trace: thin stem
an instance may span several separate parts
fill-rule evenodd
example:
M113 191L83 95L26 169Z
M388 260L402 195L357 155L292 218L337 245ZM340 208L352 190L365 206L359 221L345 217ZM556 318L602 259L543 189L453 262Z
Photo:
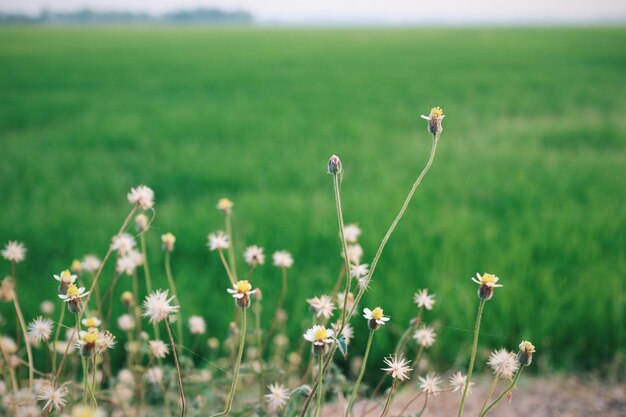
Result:
M374 398L379 391L383 384L386 379L388 378L389 374L385 373L375 388L370 396L367 400L362 409L362 412L361 417L363 417L368 414L376 408L377 406L375 405L369 409L367 409L367 405L368 405L372 398Z
M92 384L90 388L90 392L94 408L98 408L97 401L95 396L96 380L97 369L96 362L96 357L97 356L93 355L92 368Z
M389 411L395 389L396 388L397 380L398 379L394 378L392 384L391 388L382 413L380 417L386 417Z
M370 332L366 348L361 366L360 372L355 385L351 396L348 403L345 414L345 417L347 417L350 415L351 409L357 396L360 385L365 372L366 366L367 361L371 347L374 333L374 330L370 330Z
M287 289L287 268L281 268L282 272L282 283L281 290L277 304L277 305L272 323L266 339L264 345L262 353L268 348L269 341L270 341L279 322L278 315L282 308L284 301Z
M181 307L180 306L180 301L179 301L177 292L171 269L171 259L170 252L166 250L165 259L165 264L166 274L169 286L173 296L175 297L174 300L177 306ZM182 315L181 310L179 307L177 315L178 315L177 325L178 335L178 345L181 350L184 346L183 339L183 330Z
M52 369L53 375L56 371L57 353L56 348L60 333L61 328L63 325L64 318L66 307L63 302L61 305L59 321L58 321L54 339L53 344L53 354Z
M495 401L494 401L478 416L480 417L484 417L491 409L493 407L515 386L524 368L525 367L521 367L517 373L514 379L508 387L499 395Z
M230 243L228 250L229 259L230 263L231 269L235 278L237 277L236 260L235 255L235 251L233 238L231 218L231 213L227 213L225 217L225 223L227 235Z
M8 368L12 385L13 391L17 392L19 388L18 385L14 370L12 366L6 366L5 369ZM4 358L4 362L8 364L8 354L3 350L1 346L0 347L0 352ZM6 379L6 375L5 373L5 377Z
M181 402L181 417L185 417L185 399L180 368L178 357L176 350L176 345L175 345L170 326L169 325L168 319L164 319L165 323L170 342L174 359L175 364L177 371L177 375L178 385Z
M29 375L29 387L32 389L34 378L34 366L31 345L27 334L27 330L23 315L18 301L17 292L13 290L13 299L14 305L19 322L23 335L28 357Z
M145 279L146 279L146 288L148 293L152 293L152 286L150 270L148 262L147 253L146 243L145 238L145 233L141 233L140 238L141 248L144 262L143 263Z
M228 277L231 282L231 284L235 284L236 280L232 273L230 268L224 256L222 249L218 249L218 251L220 258L227 273Z
M134 303L133 310L136 323L137 336L138 340L142 330L141 321L141 308L139 302L139 292L138 279L136 269L132 274L133 295L134 299Z
M498 380L498 375L495 375L489 391L487 396L480 410L479 415L481 415L491 398L497 384Z
M425 392L421 391L411 399L404 407L400 412L398 415L400 416L404 415L403 414L413 402L417 400L423 393ZM428 397L427 395L424 407L425 408Z
M322 404L323 390L323 354L320 354L318 364L319 368L318 373L319 389L318 387L317 400L316 405L314 413L314 417L317 417L319 412L322 407L321 402Z
M346 288L341 318L340 326L337 334L341 336L342 331L345 326L346 320L348 297L351 287L351 281L352 275L350 269L350 262L348 256L347 246L344 233L344 224L341 201L339 183L339 174L333 174L333 181L337 215L339 226L339 230L343 252L344 258L344 265L346 276Z
M482 314L486 300L485 299L481 299L478 310L474 333L473 343L468 371L462 396L458 412L457 417L461 417L463 409L465 399L470 385L478 343L479 332Z
M235 393L236 388L239 375L240 367L242 361L246 331L246 312L247 308L243 307L242 310L242 320L240 340L237 360L235 364L234 375L229 394L224 411L213 415L210 417L214 417L223 416L229 414L231 410Z
M255 303L254 307L255 317L256 330L258 353L259 364L260 368L258 381L259 385L259 402L263 404L264 384L264 372L263 343L262 337L261 318L261 302L260 300Z

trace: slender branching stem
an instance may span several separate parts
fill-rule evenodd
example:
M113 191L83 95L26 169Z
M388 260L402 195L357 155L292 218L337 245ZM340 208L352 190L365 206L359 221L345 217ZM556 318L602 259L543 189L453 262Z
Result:
M61 303L60 316L58 321L52 348L53 352L52 369L53 375L56 371L57 353L56 348L58 341L60 333L61 327L63 327L64 317L66 308L65 303Z
M372 343L373 337L375 330L370 330L370 332L363 359L361 366L360 372L354 387L345 412L345 417L349 416L351 412L351 409L358 394L358 391L364 375L368 358Z
M394 393L397 383L397 379L393 377L393 380L391 388L388 396L383 410L380 417L386 417L390 409L391 404Z
M151 275L147 255L146 241L145 237L145 233L140 233L140 239L141 249L143 257L143 266L146 283L146 288L148 293L152 293L152 286Z
M484 402L480 410L479 414L480 416L489 402L492 396L498 381L499 380L498 375L495 375L487 396L486 397Z
M480 414L479 417L483 417L486 416L489 411L509 392L514 388L524 368L525 367L521 367L515 376L513 380L509 386Z
M419 393L415 395L412 399L407 402L407 403L403 408L398 415L401 416L404 414L404 413L412 403L418 399L423 393L425 392L421 391ZM427 395L425 402L425 404L426 404L428 397Z
M174 297L174 301L176 305L180 307L180 301L178 295L174 279L172 274L171 265L171 252L166 250L165 259L165 266L166 274L169 286L171 292ZM183 338L183 328L182 313L180 308L179 308L177 313L178 317L177 323L178 339L178 345L181 351L184 345Z
M474 364L475 358L477 351L479 332L482 314L486 300L485 299L481 299L479 306L475 325L474 336L471 354L470 358L470 362L463 392L457 416L461 417L463 409L465 399L470 385Z
M314 417L317 417L322 407L323 387L323 367L324 369L323 360L323 354L320 354L318 361L318 375L317 377L319 382L319 386L317 396L317 400L315 409L314 413Z
M29 388L33 389L32 388L34 379L34 367L32 351L30 342L28 337L26 325L24 319L19 303L16 291L13 291L13 300L16 313L23 335L26 348L27 352L29 372Z
M242 318L241 333L240 337L238 354L237 359L235 365L234 374L232 382L230 391L227 400L225 408L222 412L213 415L210 417L215 417L227 415L230 413L232 406L236 389L241 364L243 355L245 338L246 332L246 312L247 308L243 307L242 310Z
M176 351L176 345L173 338L170 326L169 325L168 319L164 319L171 346L174 359L175 365L177 372L177 377L179 393L181 401L181 417L185 417L185 397L183 387L180 367L178 359L178 355Z
M233 285L237 282L224 256L222 249L218 249L218 252L223 265L227 273L229 279Z
M344 232L344 222L343 217L339 183L341 178L340 174L333 174L333 181L337 215L337 216L344 260L344 265L346 276L346 288L339 329L337 334L341 335L346 323L347 305L349 296L347 296L351 288L351 281L352 275L350 269L350 261L348 256L347 245Z
M226 231L230 244L228 249L228 253L231 271L236 282L237 272L236 263L235 250L232 229L232 223L231 219L232 213L228 212L225 216L225 223Z

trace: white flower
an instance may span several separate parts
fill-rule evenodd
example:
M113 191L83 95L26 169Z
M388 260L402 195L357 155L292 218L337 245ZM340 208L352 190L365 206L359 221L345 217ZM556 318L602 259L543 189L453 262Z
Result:
M246 280L241 280L233 284L233 289L227 289L228 293L232 294L232 297L238 300L245 300L249 299L250 294L254 291L251 284Z
M143 316L148 317L151 323L157 323L167 318L169 315L177 312L179 307L170 305L170 303L174 298L174 296L168 298L168 290L163 291L159 290L156 290L146 297L143 304L145 309Z
M64 301L67 302L73 301L79 299L88 295L90 291L85 291L84 287L77 288L74 284L70 284L67 289L66 294L59 294L58 297Z
M54 274L54 279L58 281L61 285L61 286L65 286L65 288L71 284L74 284L77 278L77 275L75 275L71 274L69 270L64 270L58 275Z
M111 245L111 249L120 253L120 255L124 255L128 254L131 250L135 248L136 244L134 237L127 233L121 233L121 234L113 237Z
M137 188L131 188L131 191L127 194L128 200L131 204L135 204L143 210L147 210L151 209L154 205L154 194L153 190L148 187L144 185L139 185Z
M26 249L22 242L14 241L9 241L6 245L4 249L0 252L5 259L12 262L19 263L25 259Z
M265 395L266 401L270 409L274 411L282 409L287 403L289 399L289 392L286 387L281 384L269 384L268 387L270 393Z
M323 317L327 319L333 315L333 311L335 307L330 297L326 295L323 295L319 297L315 297L311 299L307 299L307 301L314 310L317 317Z
M206 331L206 323L203 317L199 316L191 316L188 321L189 326L191 334L199 334L197 335L204 334Z
M443 110L439 107L433 107L428 117L421 114L421 118L427 120L428 124L427 131L434 135L439 135L443 130L441 125L442 121L445 116L443 114Z
M47 318L43 318L40 316L33 321L28 325L28 335L32 337L39 342L48 341L52 333L53 329L53 321Z
M5 355L7 355L12 354L17 352L17 346L15 342L11 337L5 336L0 336L0 351Z
M228 236L222 231L218 231L208 235L208 244L210 251L221 250L228 249L230 246L230 242Z
M407 365L411 362L405 359L402 355L399 356L395 354L384 359L384 363L389 367L381 369L391 374L392 378L396 378L402 381L406 379L410 379L408 374L412 369Z
M107 330L104 330L99 332L97 341L95 349L96 353L101 355L109 349L112 349L116 343L115 336Z
M131 331L135 328L135 321L133 317L128 314L124 314L119 317L117 322L118 326L121 330L126 332Z
M414 301L417 306L421 308L425 308L427 310L432 310L433 306L435 303L435 294L428 294L428 289L423 289L414 294Z
M54 313L55 307L54 303L53 302L49 300L44 300L40 305L40 309L42 313L48 316L52 315Z
M429 395L435 395L442 390L438 387L442 382L440 377L434 373L430 373L425 377L419 377L418 382L420 383L420 387L425 394Z
M168 347L163 341L159 340L152 340L150 341L149 342L150 348L154 357L159 358L165 358L169 353L169 349Z
M471 277L472 281L479 284L478 295L480 299L487 300L492 299L494 288L502 287L502 285L498 284L499 278L493 274L485 273L481 275L477 273L476 276L478 278Z
M118 376L118 380L120 384L122 384L126 385L130 387L134 387L135 383L135 380L132 372L128 369L123 369L119 371Z
M148 382L154 385L160 385L161 382L163 378L163 372L161 368L156 366L148 369L145 374L145 377Z
M99 268L101 264L100 260L97 256L93 255L86 255L83 260L81 266L83 269L91 273L96 272Z
M519 366L516 355L514 353L510 352L503 348L492 352L487 363L491 368L495 375L501 379L508 381L512 380L514 374L517 370Z
M143 255L139 251L132 250L125 255L121 256L117 259L116 266L116 271L121 274L131 275L135 272L136 268L144 263Z
M368 275L369 271L369 264L362 264L358 265L352 265L350 266L350 270L351 276L356 278L359 279Z
M67 393L66 388L62 386L56 389L50 384L46 382L42 387L39 392L37 399L41 401L45 401L43 409L50 412L53 408L59 412L66 404L65 396Z
M358 239L361 234L361 230L358 225L354 224L349 224L344 226L344 237L347 243L356 243Z
M362 256L363 256L363 250L361 246L357 243L358 244L347 245L346 251L348 255L348 261L354 264L359 264ZM344 254L342 250L341 255L343 258Z
M462 392L464 390L466 381L467 381L467 376L464 376L461 372L457 372L453 374L452 374L449 379L449 383L451 387L453 392L458 391ZM468 393L471 392L471 386L475 384L471 381L468 389Z
M265 262L265 256L262 248L255 245L252 245L245 249L244 256L245 262L251 266L263 265Z
M285 251L276 251L272 256L274 265L280 268L291 268L294 262L292 256L289 252Z
M414 332L413 337L420 346L427 348L433 345L436 339L436 334L433 328L429 326L425 326L418 329Z
M363 313L365 314L362 316L368 320L373 321L378 325L383 325L391 319L383 315L383 309L377 306L373 311L368 308L364 308Z
M332 329L328 329L323 326L319 325L314 325L313 328L308 329L303 336L307 341L312 342L316 346L323 346L327 344L332 343L333 339L334 332Z

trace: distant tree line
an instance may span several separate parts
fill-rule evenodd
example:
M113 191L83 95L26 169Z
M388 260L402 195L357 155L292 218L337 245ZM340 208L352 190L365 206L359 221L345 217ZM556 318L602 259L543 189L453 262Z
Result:
M120 23L126 24L131 23L156 23L197 24L248 24L253 23L254 19L250 13L242 10L228 11L213 8L207 9L200 9L174 11L159 15L152 15L145 13L122 12L112 11L95 11L88 9L83 9L71 12L54 12L45 10L36 16L31 16L19 14L10 14L0 13L0 24L97 24Z

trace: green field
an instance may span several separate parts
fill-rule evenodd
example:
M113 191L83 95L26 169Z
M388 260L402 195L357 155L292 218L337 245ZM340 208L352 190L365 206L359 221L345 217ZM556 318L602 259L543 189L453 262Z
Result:
M423 286L438 294L436 309L424 318L437 324L439 339L429 354L443 364L463 364L467 359L477 304L476 287L468 278L478 272L495 272L504 286L486 306L481 346L515 348L522 338L535 342L539 370L605 370L609 364L624 363L626 340L626 64L625 28L409 29L224 29L140 28L0 28L0 242L19 239L28 245L28 260L18 267L19 290L28 320L37 314L40 301L56 297L53 275L87 253L102 254L130 208L125 196L130 187L144 182L156 190L156 219L148 236L154 280L166 286L159 235L171 230L178 238L173 264L184 315L200 314L209 319L209 335L223 338L233 317L226 278L216 254L206 248L207 233L224 227L215 202L224 195L235 201L236 246L240 253L247 244L292 251L296 262L290 273L287 307L293 347L310 321L304 299L330 291L341 264L331 177L325 174L326 160L335 152L344 162L343 202L346 222L359 224L364 231L361 241L368 263L428 155L430 141L422 115L433 106L443 107L447 116L436 160L383 255L365 304L383 306L393 321L376 337L376 357L386 354L413 314L412 293ZM267 264L251 278L264 292L264 317L270 320L280 287L280 272ZM354 319L358 334L354 349L361 352L366 340L364 320ZM11 319L11 305L2 304L0 314ZM14 332L14 323L7 319L0 331ZM108 268L102 282L107 286L113 273ZM130 288L130 280L123 280L116 291ZM9 274L9 263L2 262L0 273Z

